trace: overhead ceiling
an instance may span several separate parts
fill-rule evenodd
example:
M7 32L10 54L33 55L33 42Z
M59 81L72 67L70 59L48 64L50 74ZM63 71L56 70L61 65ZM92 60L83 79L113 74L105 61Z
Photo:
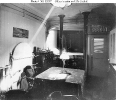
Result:
M70 5L70 6L63 9L56 7L54 9L51 15L50 16L50 17L54 16L58 16L59 14L63 14L67 17L71 17L74 16L79 13L86 11L91 11L92 9L97 7L103 5L103 3L99 4L101 3L74 3ZM50 9L53 5L49 3L41 3L43 4L37 3L31 3L29 4L25 4L30 7L37 12L43 15L43 17L45 17L49 11Z
M108 24L113 26L112 23L114 22L116 13L116 8L115 6L116 4L112 4L96 3L72 3L69 7L65 7L64 9L56 7L54 7L53 11L51 13L48 17L48 26L53 26L57 27L57 24L59 24L59 20L58 15L64 14L65 15L64 22L64 27L65 25L64 30L66 26L66 29L72 29L74 30L79 29L83 29L83 19L82 12L86 12L88 11L92 13L94 12L96 15L95 14L95 18L97 14L97 16L101 19L102 22L104 18L105 19L104 22L105 24L110 23ZM17 5L17 6L26 10L38 16L43 20L44 20L47 15L52 7L53 5L49 3L26 3L22 4L22 3L20 4L15 4L13 5ZM69 24L66 24L67 23Z

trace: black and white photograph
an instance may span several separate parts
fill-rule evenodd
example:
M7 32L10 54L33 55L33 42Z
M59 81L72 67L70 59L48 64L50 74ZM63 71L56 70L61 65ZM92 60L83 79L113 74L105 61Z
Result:
M29 2L20 1L18 2L4 2L4 1L0 3L0 100L116 100L116 3L108 3L111 1L101 2L89 2L89 0L29 0Z

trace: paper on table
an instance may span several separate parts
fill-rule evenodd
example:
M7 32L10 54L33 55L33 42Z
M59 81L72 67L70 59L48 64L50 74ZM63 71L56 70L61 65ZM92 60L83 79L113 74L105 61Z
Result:
M66 79L67 75L68 74L50 74L48 77L52 80L65 79Z

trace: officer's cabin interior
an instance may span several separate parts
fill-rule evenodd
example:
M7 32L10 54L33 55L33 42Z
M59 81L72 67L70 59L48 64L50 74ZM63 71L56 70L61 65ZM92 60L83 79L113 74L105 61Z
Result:
M0 100L115 100L116 98L116 3L73 3L69 5L62 8L61 7L57 7L50 3L1 3L0 6ZM21 88L21 84L20 86L17 85L22 74L21 74L26 66L31 66L33 72L33 76L30 81L27 81L27 90Z

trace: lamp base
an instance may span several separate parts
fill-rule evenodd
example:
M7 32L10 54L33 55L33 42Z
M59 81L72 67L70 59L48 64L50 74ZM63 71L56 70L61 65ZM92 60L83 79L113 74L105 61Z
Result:
M72 74L68 72L64 69L63 69L60 74L66 74L70 75Z

